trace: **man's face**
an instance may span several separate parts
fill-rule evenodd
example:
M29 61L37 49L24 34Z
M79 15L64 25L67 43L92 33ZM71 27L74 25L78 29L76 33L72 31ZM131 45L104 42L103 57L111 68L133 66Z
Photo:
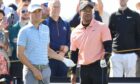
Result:
M3 28L7 28L8 24L7 19L1 12L0 15L0 29Z
M46 4L42 4L42 19L46 19L49 15L49 9L47 5Z
M40 9L35 10L34 12L30 13L31 17L30 17L32 20L33 21L36 23L40 23L40 22L42 19L42 10Z
M127 4L128 0L120 0L120 6L123 7L127 6Z
M82 21L84 24L89 24L91 22L92 18L92 8L90 6L86 6L83 10L82 9L80 13Z
M53 3L50 8L50 16L55 17L59 17L60 11L61 6L59 1L57 1Z
M21 19L24 21L25 20L29 20L29 13L27 7L23 7L21 10L20 15L21 15Z

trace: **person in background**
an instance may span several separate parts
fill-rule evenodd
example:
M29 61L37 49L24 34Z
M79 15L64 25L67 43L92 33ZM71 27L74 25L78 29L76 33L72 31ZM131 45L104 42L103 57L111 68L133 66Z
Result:
M46 0L42 0L42 2L40 1L41 2L42 12L42 19L44 20L48 18L49 17L49 13L48 2L50 1Z
M24 5L23 4L27 6L29 6L29 5L31 2L31 0L21 0L21 3L20 1L19 6L17 10L17 14L21 13L20 12L19 8L20 10L20 6Z
M10 5L9 3L9 8L11 9L11 13L7 16L9 25L10 26L15 25L13 24L17 23L18 20L19 22L19 16L16 11L17 11L17 8L15 4L11 3Z
M29 18L29 13L27 7L29 7L24 4L22 4L22 5L19 10L20 10L20 15L19 13L20 20L15 24L11 26L10 25L9 31L9 35L10 45L12 49L12 56L10 58L11 62L12 60L10 70L10 74L12 78L12 80L16 80L18 84L23 84L22 79L22 73L23 65L19 60L17 57L17 51L16 53L17 47L17 36L19 32L19 30L23 27L28 24ZM15 69L16 67L16 71Z
M8 7L4 5L3 0L0 0L0 9L2 9L4 11L5 15L6 18L9 14L10 12L11 14L11 9Z
M136 77L136 65L137 57L140 56L140 50L138 50L140 47L140 15L136 12L128 8L127 3L130 0L118 0L120 4L120 8L115 12L112 14L111 14L109 22L109 26L112 36L113 41L112 46L113 51L110 58L110 77Z
M98 4L94 2L93 6L94 5L95 5L94 14L93 12L93 17L97 20L102 22L102 19L100 15L102 14L101 10L103 9L102 6L102 4L100 0L98 0ZM77 6L77 12L73 18L69 21L71 27L75 27L79 25L80 24L80 20L79 9L79 5L81 1L85 1L83 0L79 0L79 2ZM90 0L84 0L87 1L92 1Z
M47 25L42 24L42 10L41 5L37 4L33 4L31 3L28 8L29 13L29 17L30 17L28 25L24 26L19 32L17 40L17 55L20 61L24 64L23 73L23 78L24 84L38 84L42 83L44 84L48 84L50 83L50 79L51 71L49 65L48 56L51 58L53 58L64 62L67 66L71 67L75 66L75 65L72 60L66 58L61 54L60 53L58 54L49 47L50 39L49 33L49 29Z
M7 23L5 23L4 19L5 21L5 15L4 11L0 9L0 79L3 78L7 79L6 80L6 84L10 84L9 77L9 72L10 62L7 54L8 46L9 46L8 43L8 38L6 34L7 34L7 31L4 29L8 26Z
M50 16L45 20L45 24L49 27L50 33L50 48L57 52L58 53L63 54L61 55L66 56L68 52L70 43L70 32L71 32L69 24L60 17L61 4L59 0L51 0L49 3ZM50 62L49 64L52 72L50 73L52 73L51 76L54 77L67 77L68 67L62 62L55 59L51 59L49 60Z
M107 68L105 63L105 59L107 62L107 59L112 50L112 46L111 48L112 43L111 34L108 27L103 23L99 22L101 21L96 21L92 16L92 9L94 8L93 3L94 2L86 1L82 1L80 4L79 8L80 12L81 21L79 25L72 31L71 38L71 43L70 48L71 54L71 58L76 64L80 64L80 73L81 83L79 84L108 84L107 78ZM73 67L72 70L71 78L71 82L72 84L76 84L76 67ZM106 66L102 66L103 61L104 59L104 65Z

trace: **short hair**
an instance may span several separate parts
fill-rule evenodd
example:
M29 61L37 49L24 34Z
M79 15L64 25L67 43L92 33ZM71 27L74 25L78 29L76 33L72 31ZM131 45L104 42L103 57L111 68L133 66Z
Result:
M58 1L60 4L61 6L61 4L60 0L49 0L48 5L48 7L51 7L54 3Z
M5 14L3 10L1 9L0 8L0 13L4 14L2 15L5 16Z

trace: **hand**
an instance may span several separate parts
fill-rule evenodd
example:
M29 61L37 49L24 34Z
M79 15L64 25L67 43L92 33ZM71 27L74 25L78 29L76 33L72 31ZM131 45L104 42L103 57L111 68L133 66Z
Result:
M64 57L65 55L65 53L61 51L60 50L59 55L60 55Z
M65 54L68 50L68 46L64 45L61 45L60 47L60 51L64 52Z
M64 45L61 45L60 47L60 51L63 51L61 52L67 53L68 49L68 46Z
M65 63L64 64L68 67L74 67L76 64L70 59L64 57L63 61L61 61Z
M37 69L36 68L32 70L34 77L38 80L42 80L43 78L41 72Z
M101 59L100 62L100 67L103 68L107 67L106 60L105 59Z
M76 84L76 75L75 74L71 74L71 84Z

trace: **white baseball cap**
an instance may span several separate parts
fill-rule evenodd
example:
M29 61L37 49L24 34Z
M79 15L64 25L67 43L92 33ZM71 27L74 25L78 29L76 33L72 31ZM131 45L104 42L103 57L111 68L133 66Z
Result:
M48 0L32 0L31 3L34 4L41 4L48 3L50 1Z
M31 3L28 8L29 13L30 12L34 12L35 10L42 9L40 4L33 4Z

